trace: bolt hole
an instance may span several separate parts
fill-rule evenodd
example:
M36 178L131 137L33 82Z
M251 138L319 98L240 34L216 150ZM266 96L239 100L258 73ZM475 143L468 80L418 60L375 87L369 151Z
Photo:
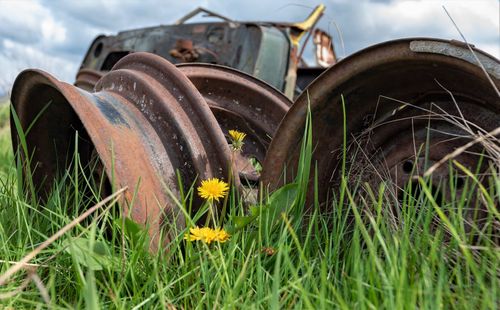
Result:
M103 44L102 43L98 43L98 44L94 50L94 57L96 57L96 58L100 56L101 53L103 48Z
M408 160L403 163L402 168L405 173L411 173L413 169L414 163L412 161Z

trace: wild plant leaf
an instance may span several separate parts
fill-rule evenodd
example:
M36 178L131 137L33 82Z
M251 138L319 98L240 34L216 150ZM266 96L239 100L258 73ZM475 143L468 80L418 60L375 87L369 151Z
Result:
M94 253L95 253L102 256L105 255L110 255L110 253L109 249L105 243L101 242L95 242L93 248Z
M114 224L130 241L132 245L136 248L142 248L146 251L148 251L149 241L149 236L146 228L128 218L118 218L114 220Z
M268 203L262 206L251 206L249 209L250 216L233 216L232 219L233 229L236 231L245 227L253 222L261 215L266 216L266 223L274 223L278 217L280 213L284 211L292 206L297 195L298 186L295 182L284 186L273 193L270 197Z
M113 269L119 269L119 260L111 254L108 246L104 242L96 241L91 249L90 244L90 239L80 237L79 238L69 239L65 241L65 251L74 257L78 263L92 270Z
M234 216L232 219L234 225L236 230L241 229L246 226L250 224L256 217L254 216Z
M268 216L270 216L270 219L273 223L279 215L281 213L291 208L297 196L298 190L298 183L292 183L286 185L282 187L276 191L270 196L268 205L264 211L268 211Z
M253 217L259 216L261 213L261 209L263 209L267 206L265 204L264 206L260 207L262 206L252 206L249 208L250 214Z
M257 173L261 173L262 171L262 166L260 162L256 159L255 158L251 158L249 159L250 163Z

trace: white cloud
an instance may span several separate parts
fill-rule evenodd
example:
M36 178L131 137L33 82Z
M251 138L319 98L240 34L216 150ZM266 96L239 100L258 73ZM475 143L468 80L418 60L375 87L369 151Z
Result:
M479 48L484 49L495 56L500 57L499 49L494 47L499 45L499 4L497 0L479 0L473 1L451 0L398 0L390 2L374 1L363 1L359 4L338 8L348 12L344 14L333 11L337 18L336 22L342 30L348 51L352 52L363 47L383 41L405 37L416 37L420 36L462 40L453 24L443 9L444 5L468 40Z
M3 47L0 56L0 68L2 68L1 80L4 83L12 83L19 72L28 68L36 68L44 70L50 73L59 79L70 81L74 79L75 73L78 67L78 64L69 61L59 56L46 53L41 53L39 49L19 43L13 41L5 38L2 42Z
M66 29L59 23L55 22L53 18L51 17L46 17L41 23L42 36L45 41L56 43L62 43L65 41L66 37Z
M39 68L50 72L57 77L66 80L71 80L78 65L64 58L57 50L57 46L65 45L67 31L64 25L53 17L53 13L49 7L45 7L38 1L0 1L0 43L0 68L2 68L0 75L0 80L2 85L11 84L20 71L27 68Z
M58 44L64 43L66 36L66 29L62 23L55 20L52 11L37 1L0 1L0 25L2 25L0 29L0 38L6 38L31 45L40 44L46 47Z
M50 11L42 6L36 1L0 1L0 37L8 37L18 41L29 42L36 42L39 38L39 21L44 18L44 16L50 15Z
M482 36L488 33L493 36L498 36L499 10L498 2L489 0L481 1L414 1L399 1L389 4L371 4L369 9L371 20L371 24L375 24L379 23L392 25L392 32L414 32L422 29L426 31L431 30L442 35L455 35L458 33L444 10L443 6L446 8L461 30L465 34L473 37Z

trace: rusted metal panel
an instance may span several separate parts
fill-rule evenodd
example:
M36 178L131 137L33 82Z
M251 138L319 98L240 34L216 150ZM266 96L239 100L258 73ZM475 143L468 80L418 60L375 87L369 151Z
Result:
M289 40L285 32L273 27L267 27L254 23L239 23L231 26L227 23L206 23L202 24L184 24L146 28L121 32L114 36L101 36L93 42L88 51L81 67L102 71L110 70L119 59L133 52L145 51L159 55L173 63L196 62L225 65L245 72L261 79L282 90L288 63Z
M337 59L333 45L333 41L331 36L323 30L319 29L315 29L313 36L313 42L315 46L315 51L316 61L318 65L322 68L326 68L336 63Z
M49 192L60 171L64 171L71 159L75 146L71 144L77 130L82 138L78 151L85 167L95 149L109 177L118 186L129 186L122 204L126 215L129 211L132 219L139 223L148 223L152 240L152 250L157 249L159 233L168 231L169 225L184 225L183 217L168 194L168 189L178 198L180 189L176 172L179 171L184 185L190 186L193 182L213 177L228 180L230 171L230 153L228 145L214 117L204 99L187 77L174 66L159 56L143 53L135 53L119 61L111 72L104 75L97 83L94 94L59 81L47 73L37 70L28 70L21 73L15 81L12 96L12 104L21 121L22 127L26 130L48 103L45 112L41 114L26 138L29 154L33 154L31 168L39 196L43 197ZM12 137L14 148L18 148L20 141L16 131L12 128ZM237 187L239 182L237 174L232 177ZM195 198L195 206L200 204L199 198ZM132 202L134 191L137 195Z
M472 133L478 131L484 133L498 127L500 123L500 100L481 68L472 62L454 55L469 53L465 47L453 46L454 51L449 53L415 50L415 42L431 42L435 45L452 47L448 41L422 38L391 41L370 47L344 59L319 76L296 101L283 120L270 146L264 164L262 182L272 190L284 183L293 179L298 163L300 148L308 106L312 112L313 162L316 168L320 203L325 203L332 192L340 186L342 150L347 149L347 168L350 172L349 181L365 181L375 186L385 181L395 185L396 190L402 188L411 175L407 163L423 162L422 154L417 151L429 136L428 164L440 160L443 156L471 140L464 138L471 134L463 130L464 126L471 126ZM477 152L482 150L475 149L472 153L464 153L456 159L471 168L478 163ZM476 49L475 53L495 67L500 67L500 61ZM343 145L344 124L341 95L345 98L347 144ZM433 176L437 179L446 179L449 171L446 165ZM500 84L494 73L490 76L497 88ZM282 175L286 166L287 180ZM313 181L308 190L313 193Z
M191 62L217 64L234 68L263 80L285 93L288 98L293 99L296 94L297 69L305 64L302 55L314 29L318 59L322 66L333 64L331 56L335 57L331 38L326 32L315 28L325 9L325 5L318 5L304 21L295 23L277 22L244 22L232 20L226 17L203 8L198 8L188 14L172 25L152 27L121 32L113 36L100 36L93 41L80 67L103 71L110 70L115 63L120 59L131 53L140 51L149 52L159 55L173 63L180 63ZM209 16L219 18L224 22L217 22L185 24L186 21L201 13L205 13Z

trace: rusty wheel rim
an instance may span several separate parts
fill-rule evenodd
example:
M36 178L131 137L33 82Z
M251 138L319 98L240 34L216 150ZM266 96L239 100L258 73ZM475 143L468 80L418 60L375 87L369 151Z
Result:
M308 104L312 112L313 164L317 164L320 203L325 203L331 194L339 185L343 144L343 113L341 95L345 98L347 150L350 154L356 149L364 154L348 155L348 160L358 168L358 179L379 184L381 179L391 179L397 187L402 187L409 179L411 169L416 168L422 173L421 161L415 160L415 151L430 131L429 154L431 161L436 161L471 139L452 137L465 133L452 122L462 124L461 115L465 117L474 132L489 132L500 124L500 100L481 68L472 63L467 48L448 41L421 38L392 41L371 47L346 58L328 70L312 83L296 101L282 122L271 144L264 165L262 182L272 190L293 179L299 156ZM496 86L500 87L499 61L481 51L475 50L483 61ZM383 162L387 175L380 177L366 171L374 162ZM464 153L455 159L472 168L479 160L476 155ZM447 174L448 164L435 172L439 179ZM286 168L288 180L283 180L282 171ZM416 167L409 168L409 163L417 163ZM454 94L455 104L448 93ZM308 194L313 192L311 181ZM443 109L450 116L443 117ZM430 123L431 130L425 130ZM481 124L479 128L471 124Z
M93 91L94 87L97 83L100 78L105 74L104 72L91 69L83 69L79 70L76 76L76 80L74 84L76 86L87 91Z
M59 81L47 73L37 70L27 70L19 75L14 85L11 102L25 130L49 101L50 105L36 123L27 137L29 152L34 154L32 165L35 172L33 178L38 187L38 195L42 197L49 192L56 177L57 167L67 167L64 156L58 156L71 147L68 142L74 139L75 130L89 138L83 154L90 158L95 147L104 166L109 179L114 181L115 186L128 187L122 206L135 222L149 223L149 232L152 238L151 250L156 251L161 233L169 230L168 225L184 226L183 216L169 194L180 197L177 168L184 185L189 186L196 180L218 177L227 181L231 172L229 148L213 114L203 98L190 81L173 65L159 56L145 53L135 53L119 61L111 71L102 77L95 88L94 94ZM11 128L14 150L20 143L15 128ZM195 206L201 204L200 198L195 195ZM238 179L233 176L234 181L238 186ZM54 160L62 157L62 161Z
M234 129L246 133L245 143L241 153L236 153L235 163L242 182L249 181L255 185L259 180L259 175L250 162L250 158L255 158L258 162L263 163L267 150L276 130L292 102L278 90L264 82L238 70L218 65L208 64L182 64L177 67L188 77L204 97L215 116L227 140L229 141L228 131Z

